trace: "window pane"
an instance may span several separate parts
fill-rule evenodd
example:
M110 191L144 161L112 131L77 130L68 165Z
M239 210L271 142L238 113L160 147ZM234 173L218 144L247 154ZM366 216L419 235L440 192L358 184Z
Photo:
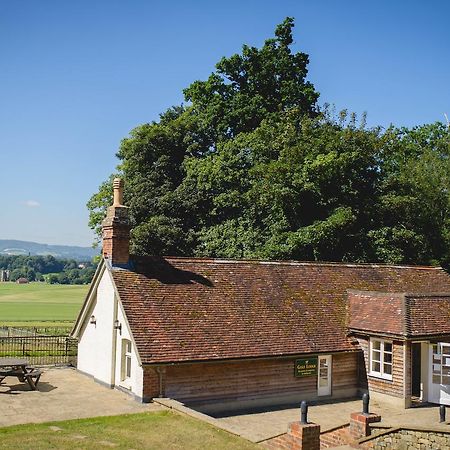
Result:
M441 379L440 375L433 375L432 380L433 384L440 384L441 380Z
M131 357L127 357L126 360L126 376L128 379L131 375Z
M388 375L392 375L392 366L389 364L384 364L383 366L384 370L384 373Z
M127 344L127 349L125 350L129 353L131 353L131 343L130 340Z
M375 372L381 373L380 372L381 365L380 362L374 361L372 361L372 370Z
M375 350L381 350L381 341L375 340L373 340L372 343L372 348Z
M392 363L392 354L390 353L385 353L384 356L384 362L387 363Z
M373 350L372 353L372 360L375 361L379 361L380 363L381 359L381 353L377 351Z
M385 342L384 345L384 351L387 352L392 352L392 343L390 342Z

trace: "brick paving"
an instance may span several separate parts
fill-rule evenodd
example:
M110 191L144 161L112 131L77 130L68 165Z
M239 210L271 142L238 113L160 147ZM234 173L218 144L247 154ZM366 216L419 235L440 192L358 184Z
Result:
M90 378L70 368L53 368L46 369L39 382L37 391L30 391L27 383L20 383L14 378L6 378L0 385L0 427L26 423L36 423L101 416L157 411L163 408L154 404L143 404L136 401L130 396L117 390L108 388L95 382Z

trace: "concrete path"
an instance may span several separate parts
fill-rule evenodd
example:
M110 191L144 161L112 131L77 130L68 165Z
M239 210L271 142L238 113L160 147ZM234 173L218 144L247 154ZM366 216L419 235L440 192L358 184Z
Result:
M162 410L162 407L154 404L143 404L136 401L130 396L122 392L102 386L86 376L81 374L74 369L66 368L54 368L45 370L38 385L38 391L30 391L27 384L18 382L15 378L6 378L0 385L0 427L26 423L33 423L82 418L154 411Z

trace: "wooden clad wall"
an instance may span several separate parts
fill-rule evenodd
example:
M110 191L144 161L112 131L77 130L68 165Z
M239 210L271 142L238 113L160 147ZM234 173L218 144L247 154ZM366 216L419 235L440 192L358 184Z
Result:
M181 401L187 404L198 404L210 402L239 401L240 406L244 406L247 400L251 406L253 400L258 404L286 404L317 398L317 376L311 376L300 378L294 377L294 365L295 357L291 359L256 360L250 361L226 363L203 363L167 366L165 376L165 396ZM332 375L332 398L338 398L350 397L357 394L358 385L357 352L333 354Z
M393 355L392 380L384 380L370 375L369 370L369 340L364 338L358 338L359 344L364 353L364 358L366 366L368 385L370 391L377 392L399 398L403 398L410 393L410 365L410 346L407 347L405 352L403 341L393 341ZM406 352L406 364L409 369L405 375L404 371L404 355ZM406 379L406 383L404 383L404 376Z

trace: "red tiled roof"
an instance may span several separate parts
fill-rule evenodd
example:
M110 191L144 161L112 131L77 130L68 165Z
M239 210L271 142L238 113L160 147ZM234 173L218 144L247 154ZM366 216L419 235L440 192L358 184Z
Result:
M349 329L353 331L361 331L395 335L403 337L432 336L450 334L450 290L448 294L417 294L365 292L349 292L348 323Z
M431 292L437 289L450 292L450 278L442 269L434 268L324 263L270 262L147 257L134 259L134 270L112 268L112 274L143 363L155 363L274 356L356 350L347 336L346 325L346 289L366 290Z
M397 293L359 292L354 292L350 291L348 295L348 329L400 335L404 335L404 319L405 315L404 308L404 295Z
M450 334L450 295L435 295L431 296L419 295L412 295L406 295L407 318L406 325L407 334L411 336L420 336L446 334Z

